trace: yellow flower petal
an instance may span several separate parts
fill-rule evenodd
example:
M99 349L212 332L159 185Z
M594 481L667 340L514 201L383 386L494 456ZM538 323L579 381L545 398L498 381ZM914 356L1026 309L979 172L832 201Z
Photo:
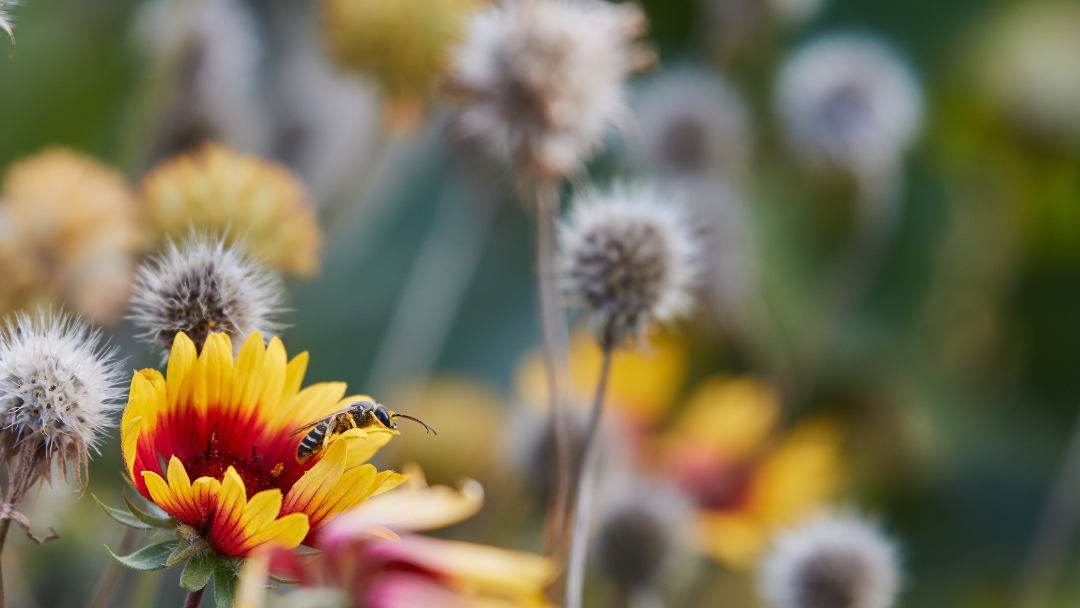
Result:
M400 434L396 431L380 428L369 428L367 429L352 429L342 434L342 438L348 442L349 457L345 468L352 468L368 461L395 436Z
M200 359L206 377L207 405L218 406L228 403L231 397L233 370L233 354L231 342L226 334L214 333L209 336L204 346Z
M282 398L286 380L287 358L285 349L280 339L274 336L266 350L266 354L261 373L265 384L261 394L257 400L264 412L272 412L277 410Z
M445 486L412 488L408 486L370 500L335 520L331 525L332 529L346 534L376 527L384 527L397 531L421 531L441 528L464 520L476 514L483 505L484 494L479 482L467 479L458 491Z
M256 531L239 547L238 551L248 555L260 553L274 548L291 549L299 545L307 536L310 530L307 517L304 513L293 513L275 520L269 524Z
M288 364L286 370L286 378L281 401L283 403L287 403L299 393L301 385L305 375L309 359L309 354L305 351L295 356Z
M181 331L174 339L169 359L166 378L168 390L169 404L170 409L177 407L183 393L185 383L189 382L189 373L196 363L196 350L193 342Z
M347 454L346 442L338 438L326 448L319 462L302 476L293 486L284 500L283 509L285 513L301 512L309 514L313 513L327 496L333 492L345 469Z
M234 370L233 389L229 404L228 411L234 411L242 407L246 408L253 407L262 389L261 375L263 361L265 357L265 348L263 344L263 338L260 332L252 332L244 342L237 357Z

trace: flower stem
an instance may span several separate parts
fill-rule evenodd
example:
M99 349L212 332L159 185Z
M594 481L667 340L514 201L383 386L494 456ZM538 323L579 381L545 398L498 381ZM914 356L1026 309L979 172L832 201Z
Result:
M595 491L597 467L599 455L596 438L612 359L613 350L611 340L605 339L603 343L603 359L594 401L582 445L583 453L583 460L578 474L576 498L573 512L568 515L573 522L567 577L565 601L566 608L582 608L584 580L589 532L589 515L591 511L593 495Z
M184 608L198 608L207 587L204 587L196 591L189 592L182 607Z
M1047 604L1059 575L1068 550L1080 522L1080 417L1074 426L1061 467L1053 484L1029 550L1020 570L1017 592L1013 604L1016 608L1041 608Z
M10 526L11 520L9 519L0 520L0 555L2 555L3 549L6 542L6 537ZM6 600L4 590L2 567L0 564L0 608L6 608Z
M535 184L537 235L537 276L549 404L549 423L554 441L555 463L555 485L545 524L545 538L546 552L550 555L561 555L563 551L572 474L568 424L563 395L567 385L567 355L568 333L561 295L558 285L557 262L556 223L559 207L559 198L556 182L550 178L538 180Z

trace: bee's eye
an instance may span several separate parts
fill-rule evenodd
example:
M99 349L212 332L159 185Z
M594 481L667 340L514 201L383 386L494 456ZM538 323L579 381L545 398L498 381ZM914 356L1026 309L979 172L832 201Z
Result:
M374 412L377 419L385 426L390 427L391 423L390 417L386 409L382 407L378 407Z

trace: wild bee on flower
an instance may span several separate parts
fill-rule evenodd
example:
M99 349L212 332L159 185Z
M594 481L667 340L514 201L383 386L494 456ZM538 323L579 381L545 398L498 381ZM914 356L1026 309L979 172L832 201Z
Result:
M437 433L434 429L417 418L392 412L382 405L366 400L361 400L349 404L347 407L300 427L289 436L294 436L305 431L309 431L297 447L296 458L299 463L303 463L316 453L329 445L334 438L352 429L358 428L362 429L381 427L396 431L397 425L393 420L399 417L412 420L424 426L426 432Z

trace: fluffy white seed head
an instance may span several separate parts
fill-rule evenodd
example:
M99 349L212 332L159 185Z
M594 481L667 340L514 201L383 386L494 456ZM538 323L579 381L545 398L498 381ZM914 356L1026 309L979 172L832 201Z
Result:
M897 594L899 585L898 549L877 527L852 515L820 517L799 528L778 536L770 553L763 563L761 575L761 593L773 608L890 608Z
M809 163L833 165L862 174L889 171L895 168L918 134L923 117L923 98L918 80L909 66L895 51L876 39L858 35L833 35L811 42L788 58L780 73L777 96L778 111L788 140L794 151Z
M643 51L635 46L635 39L642 34L646 24L642 12L631 3L615 4L599 0L506 0L471 17L465 43L454 53L451 86L468 99L459 119L463 133L483 139L499 154L508 157L520 168L533 173L561 176L581 169L585 161L602 146L606 131L626 117L625 80L642 62Z
M701 245L693 231L683 209L651 187L617 186L607 192L592 191L577 197L567 219L559 229L565 286L575 304L582 306L588 312L590 327L604 345L616 345L643 337L651 320L665 322L689 311L694 303L693 292L700 274Z
M692 502L674 487L624 473L611 478L601 487L596 524L596 539L592 545L595 557L606 575L625 590L639 590L654 587L662 581L671 581L693 560L690 523L694 520Z
M16 455L39 460L41 475L47 477L52 458L57 455L77 466L85 462L87 450L94 448L104 429L111 425L110 414L117 409L116 402L123 395L120 363L115 360L117 350L100 347L100 332L91 329L85 322L69 315L40 312L36 317L17 312L0 331L0 459L7 461Z
M239 348L246 336L257 330L268 337L281 327L272 321L282 301L283 290L278 276L244 255L242 241L226 248L224 241L192 235L180 245L171 242L164 253L142 265L137 272L135 289L129 318L145 332L140 336L155 344L167 355L178 332L183 332L194 342L199 353L210 333L221 332L229 335L235 347Z
M269 125L260 71L264 58L264 50L256 17L241 0L154 0L144 4L137 15L135 37L138 48L156 70L177 75L179 80L173 94L169 124L159 125L156 155L165 157L211 139L241 150L258 153L267 151L270 143Z
M20 0L0 0L0 29L7 33L8 37L10 38L12 49L14 49L15 44L15 40L13 32L13 21L8 11L12 7L19 4Z
M736 180L746 173L753 151L750 112L741 94L720 77L703 69L683 68L659 76L650 80L637 97L634 108L643 135L637 153L642 164L659 174L667 176L697 176Z

